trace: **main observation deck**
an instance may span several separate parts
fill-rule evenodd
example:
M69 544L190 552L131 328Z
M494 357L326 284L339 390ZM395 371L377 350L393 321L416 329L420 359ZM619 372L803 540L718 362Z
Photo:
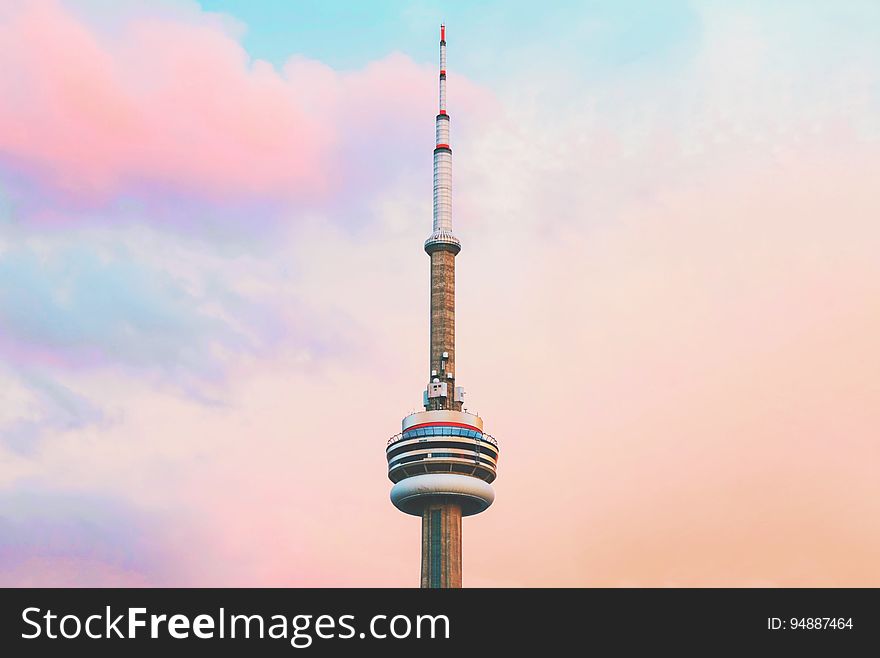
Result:
M405 512L418 515L427 500L441 497L458 500L464 515L476 514L490 506L495 496L490 484L495 480L499 451L497 441L491 436L483 432L483 424L479 416L462 411L448 410L432 410L412 414L403 419L402 432L389 439L386 449L389 479L396 484L392 490L392 499L397 507Z
M389 468L389 478L396 483L407 477L428 473L456 473L476 477L490 484L495 479L498 459L498 447L496 439L482 431L482 422L479 417L465 412L449 411L428 411L413 414L404 419L402 432L389 440L386 451Z

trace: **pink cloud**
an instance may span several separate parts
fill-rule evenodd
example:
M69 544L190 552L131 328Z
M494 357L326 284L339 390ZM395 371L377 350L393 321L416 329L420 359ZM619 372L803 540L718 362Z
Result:
M0 56L7 64L0 73L0 155L43 185L77 199L103 200L137 185L183 190L216 199L240 198L328 199L360 174L357 168L381 165L388 147L410 148L420 140L430 149L430 126L434 80L433 70L396 53L356 71L341 73L314 61L293 58L282 72L262 60L251 61L241 45L211 20L203 25L139 17L128 22L116 39L100 35L52 2L18 4L0 23ZM489 95L464 81L456 88L462 107L491 103Z

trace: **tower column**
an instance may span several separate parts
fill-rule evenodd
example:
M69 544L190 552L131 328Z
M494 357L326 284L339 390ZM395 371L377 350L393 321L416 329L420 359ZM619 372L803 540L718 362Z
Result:
M439 107L435 125L432 231L423 246L430 259L430 348L428 384L422 392L424 411L411 413L403 419L400 433L390 438L385 447L389 479L394 483L389 497L399 511L422 518L422 531L420 584L422 588L460 588L462 584L462 517L482 513L494 502L495 494L491 483L495 480L499 451L497 439L483 432L483 421L479 416L463 409L464 388L456 385L455 324L455 261L462 245L452 230L452 150L450 144L450 117L446 110L446 52L445 27L441 25L440 46Z
M461 531L462 509L458 503L447 501L437 501L426 506L422 513L422 539L421 588L462 588L462 564Z
M463 402L454 400L455 372L455 250L435 247L430 250L431 275L430 314L430 369L432 377L448 384L448 396L429 399L428 409L439 410L444 409L461 410Z

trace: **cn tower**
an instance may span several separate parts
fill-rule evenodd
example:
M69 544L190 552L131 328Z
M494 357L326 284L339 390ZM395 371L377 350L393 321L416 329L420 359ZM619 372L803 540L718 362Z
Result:
M451 208L451 176L450 117L446 109L446 52L445 25L440 26L439 110L436 119L436 140L433 155L433 230L423 246L430 259L430 355L428 384L423 394L424 411L413 413L402 419L402 432L389 439L387 446L388 476L394 484L391 491L391 501L401 511L421 518L421 588L460 588L462 584L462 517L479 514L493 503L498 451L497 440L483 432L483 420L478 416L463 409L464 389L456 384L455 333L455 259L462 246L453 232Z

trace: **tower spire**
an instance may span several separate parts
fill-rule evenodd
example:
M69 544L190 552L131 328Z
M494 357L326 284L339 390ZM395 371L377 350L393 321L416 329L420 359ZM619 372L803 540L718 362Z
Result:
M433 201L433 220L432 233L426 242L425 248L428 252L434 246L445 245L457 253L460 249L460 243L453 233L452 222L452 153L450 145L450 118L446 108L446 87L447 83L446 60L446 27L441 23L440 32L439 91L439 107L435 122L434 174Z
M440 75L439 98L439 114L446 114L446 52L445 29L445 25L441 23L440 30Z

